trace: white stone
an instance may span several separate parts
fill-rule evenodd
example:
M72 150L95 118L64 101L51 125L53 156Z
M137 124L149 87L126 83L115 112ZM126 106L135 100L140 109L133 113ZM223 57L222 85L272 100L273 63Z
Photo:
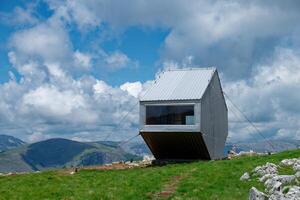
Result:
M143 161L151 161L155 160L154 156L150 155L144 155L143 157Z
M279 175L272 178L284 184L286 184L290 183L296 179L296 176L292 175Z
M281 192L275 192L271 194L268 200L288 200L283 196L285 195Z
M250 190L249 195L249 200L263 200L267 199L266 193L265 195L263 192L261 192L254 187L253 186Z
M240 178L241 182L242 181L250 179L250 176L248 172L245 172Z
M260 182L265 182L267 180L276 176L276 174L266 174L260 178L259 179Z
M255 173L259 175L260 176L264 176L266 174L277 174L278 172L277 167L278 166L272 163L267 162L265 165L261 166L257 166L253 171Z
M297 179L298 178L300 177L300 171L297 171L295 175Z
M300 163L296 162L293 166L293 170L297 172L298 171L300 171Z
M292 186L289 190L287 194L283 195L288 199L293 200L299 200L300 198L300 187L296 186Z
M278 176L274 176L274 177L267 180L264 185L266 186L266 191L269 191L271 193L275 191L280 191L281 189L281 185L284 184L288 184L295 180L296 178L296 176L292 175L276 175Z
M285 159L280 162L280 165L285 166L291 166L296 162L297 162L298 159L296 158L292 158L294 159Z
M272 193L277 192L275 191L280 192L282 188L282 183L278 181L276 182L275 182L273 186L270 190L269 192Z
M300 200L300 186L294 186L300 184L297 178L300 178L300 158L296 158L292 159L285 159L280 162L280 166L291 166L295 172L295 175L278 175L278 167L272 163L268 163L262 166L258 166L252 171L256 174L260 176L259 181L264 183L265 187L265 191L270 195L268 199L271 200ZM265 199L268 197L263 193L266 196L262 197L260 195L260 191L252 187L250 193L249 199ZM288 191L285 195L283 191ZM258 194L257 196L254 194Z

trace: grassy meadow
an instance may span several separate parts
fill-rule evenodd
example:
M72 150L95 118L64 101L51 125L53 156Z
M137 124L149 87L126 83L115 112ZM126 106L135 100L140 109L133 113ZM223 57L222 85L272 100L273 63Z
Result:
M249 172L257 166L269 162L277 163L283 159L288 158L300 157L300 150L292 150L268 156L259 156L235 158L231 160L209 161L201 161L192 163L174 164L158 167L139 168L122 170L96 171L98 170L81 170L73 175L63 170L49 171L44 172L9 176L0 176L0 200L26 199L30 200L39 199L62 199L66 200L77 199L91 200L96 199L173 199L222 199L235 200L248 199L248 194L251 186L255 186L259 189L263 190L263 185L254 179L247 181L240 181L239 179L242 174L247 171ZM290 169L279 169L283 173L293 173Z

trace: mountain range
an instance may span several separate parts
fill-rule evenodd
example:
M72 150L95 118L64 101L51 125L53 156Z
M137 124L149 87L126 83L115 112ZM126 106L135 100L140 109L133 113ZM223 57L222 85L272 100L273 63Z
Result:
M139 156L126 152L121 148L118 147L118 143L110 142L112 143L104 142L91 142L87 143L74 141L60 138L55 138L31 144L24 144L15 148L6 150L0 153L0 172L26 172L57 168L81 166L97 165L101 164L110 163L116 161L125 161L133 159L142 159Z
M30 144L28 144L17 138L5 135L0 135L0 172L27 172L58 168L84 166L97 165L114 162L115 161L123 161L141 159L143 155L148 155L152 153L144 142L140 141L130 142L120 148L119 146L119 142L108 141L88 142L81 142L59 138L55 138ZM234 148L236 152L252 150L258 152L275 152L291 149L298 149L300 145L300 140L261 140L256 142L245 142L227 143L224 150L224 155L230 150Z

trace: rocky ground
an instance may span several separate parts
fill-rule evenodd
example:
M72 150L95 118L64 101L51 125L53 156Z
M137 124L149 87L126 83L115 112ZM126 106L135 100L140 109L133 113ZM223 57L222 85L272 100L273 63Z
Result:
M261 166L257 166L251 173L245 172L240 178L241 181L246 181L252 179L252 178L257 179L264 184L265 190L264 192L258 190L257 188L253 187L250 189L249 200L299 200L300 198L300 158L296 158L292 159L285 159L281 161L279 165L276 165L272 163L267 163ZM279 174L279 169L285 169L286 172L290 169L292 173L288 175Z

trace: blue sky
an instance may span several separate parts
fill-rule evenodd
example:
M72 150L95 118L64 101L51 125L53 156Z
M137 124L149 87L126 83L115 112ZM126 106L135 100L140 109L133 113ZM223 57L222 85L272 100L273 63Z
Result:
M29 142L55 137L63 137L78 140L101 140L107 134L113 132L112 140L121 140L137 133L138 121L138 108L131 109L131 105L136 105L140 92L148 88L157 74L162 70L176 68L217 66L224 90L267 137L275 139L289 138L300 139L300 109L299 104L300 96L297 92L300 88L300 22L300 5L297 0L279 1L205 1L193 0L188 2L180 0L166 1L113 0L107 1L78 0L72 1L44 0L28 1L2 0L0 5L0 97L0 133L13 135ZM230 140L235 141L253 140L257 136L249 124L241 122L243 117L233 115L234 108L229 104L229 130ZM131 113L120 127L117 123L127 112Z

